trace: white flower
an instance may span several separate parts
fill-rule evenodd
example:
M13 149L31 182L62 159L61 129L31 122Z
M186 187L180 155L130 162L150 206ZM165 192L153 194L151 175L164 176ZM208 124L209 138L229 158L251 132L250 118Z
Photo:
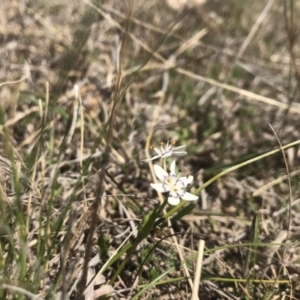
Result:
M169 175L168 172L158 165L154 165L154 169L155 173L158 178L163 183L151 183L151 187L162 193L169 192L168 204L172 205L178 205L181 199L189 201L195 201L199 197L185 191L186 187L193 182L193 176L178 177L175 172L176 164L175 159L170 166L170 171Z
M152 158L143 160L144 162L148 162L154 160L158 158L166 158L172 156L178 157L186 155L187 153L186 151L182 151L184 150L186 146L184 145L176 147L173 146L175 146L175 142L170 139L169 139L165 147L164 148L164 143L161 143L161 150L156 147L153 145L150 146L150 148L156 152L156 155L153 157Z

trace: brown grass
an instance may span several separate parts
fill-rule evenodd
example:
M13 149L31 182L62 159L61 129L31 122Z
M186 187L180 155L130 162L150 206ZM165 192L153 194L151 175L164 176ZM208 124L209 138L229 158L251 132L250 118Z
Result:
M300 7L298 1L211 1L179 9L172 9L163 1L10 1L4 0L0 14L0 130L1 136L0 187L0 299L97 299L104 295L113 299L242 299L300 299L299 286L300 267L299 262L299 151L297 145L257 160L259 155L299 140L299 44L296 33L299 28ZM125 251L126 245L133 245L147 215L163 201L150 187L156 176L142 160L147 157L149 144L165 141L170 137L187 146L188 155L177 162L180 170L196 177L191 191L195 191L214 176L229 168L254 159L243 168L237 168L199 191L200 200L158 226L134 249ZM198 292L194 280L200 273L195 273L199 240L205 241L204 256L199 255L198 263L203 259ZM117 279L111 280L128 253L132 254ZM125 254L112 262L117 253Z

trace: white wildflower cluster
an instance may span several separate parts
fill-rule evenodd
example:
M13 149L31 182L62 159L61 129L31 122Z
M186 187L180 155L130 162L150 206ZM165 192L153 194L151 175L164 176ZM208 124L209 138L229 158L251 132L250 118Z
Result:
M176 173L176 160L173 160L168 171L156 164L154 166L154 170L157 177L161 182L159 183L152 183L150 186L159 192L164 193L169 192L168 203L171 205L177 205L180 203L180 199L190 201L195 201L199 197L190 193L186 192L186 188L193 182L193 176L189 175L180 178L180 174ZM143 161L148 162L160 158L165 158L174 156L177 157L183 156L188 153L184 150L186 146L185 145L177 147L175 147L175 143L169 139L166 146L162 143L161 146L161 150L154 146L150 146L157 154L153 157Z
M150 146L150 148L156 152L156 155L153 157L152 158L143 160L144 162L148 162L159 158L163 158L172 157L170 156L178 157L186 155L188 153L185 151L181 151L186 147L185 145L177 147L173 147L175 146L175 142L170 139L169 139L164 149L164 143L161 143L161 150L160 150L156 147L153 145Z

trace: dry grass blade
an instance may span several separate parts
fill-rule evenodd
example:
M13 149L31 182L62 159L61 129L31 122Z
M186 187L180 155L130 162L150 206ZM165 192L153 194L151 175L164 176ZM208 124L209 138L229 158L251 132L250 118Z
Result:
M261 102L278 108L286 110L290 110L290 111L298 114L300 113L300 109L299 105L295 103L291 106L289 105L267 97L262 96L246 90L242 89L226 84L217 81L213 79L202 76L180 68L175 69L180 73L194 79L208 83L214 86L219 87L224 89L238 94L247 98Z
M203 259L205 243L205 241L201 240L199 240L198 247L198 253L196 265L196 269L195 271L193 288L192 293L191 300L195 300L199 299L198 296L199 287L200 283L201 274Z
M259 27L265 19L268 12L272 6L274 2L274 0L269 0L264 9L258 18L251 30L247 37L243 43L238 53L236 58L237 60L241 58L243 55L246 49L250 43L253 38Z
M14 81L1 82L0 85L0 87L5 85L9 85L19 83L23 81L28 77L26 76L22 77L21 79Z
M43 299L39 297L24 289L17 286L15 286L8 284L1 284L2 287L6 289L12 290L13 291L18 292L30 298L28 299L35 300L41 300Z

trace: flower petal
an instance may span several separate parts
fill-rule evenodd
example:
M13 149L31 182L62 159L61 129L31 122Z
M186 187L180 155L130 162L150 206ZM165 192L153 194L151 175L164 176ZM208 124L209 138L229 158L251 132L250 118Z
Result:
M145 162L148 162L154 160L161 157L159 156L161 155L157 155L151 158L142 160Z
M182 146L175 147L171 150L175 151L182 150L187 146L185 145L180 145Z
M181 189L185 189L186 187L184 184L184 180L180 179L183 178L181 177L178 179L176 179L176 187L181 190Z
M169 197L168 198L168 202L170 205L174 205L174 206L179 204L180 203L180 199L178 195L175 193L170 193Z
M156 175L159 180L164 182L166 179L167 178L169 177L168 173L160 166L155 164L153 167L154 167L154 170Z
M160 156L163 158L165 158L169 157L173 155L171 151L168 151L164 153Z
M188 201L194 201L198 200L199 197L190 193L186 192L184 192L183 196L182 194L182 199Z
M181 187L186 187L192 183L193 181L193 176L189 175L183 177L180 177L178 180L178 184L180 184L183 186Z
M171 175L172 174L176 174L176 171L175 173L176 169L176 162L177 161L173 160L170 166Z
M150 184L152 188L161 193L164 193L169 191L170 190L168 186L169 185L167 185L163 183L155 183L157 184L152 183Z
M156 147L151 148L155 151L158 156L159 157L160 157L162 152Z

